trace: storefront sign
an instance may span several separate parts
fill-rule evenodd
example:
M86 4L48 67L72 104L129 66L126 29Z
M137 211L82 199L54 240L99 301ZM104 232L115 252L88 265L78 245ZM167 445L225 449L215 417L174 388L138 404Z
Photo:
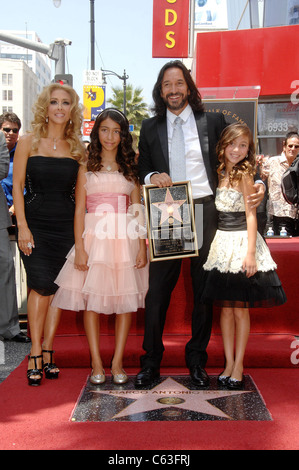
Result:
M257 113L258 99L248 99L216 100L203 99L205 109L207 113L223 114L225 119L228 124L238 123L243 124L247 124L251 131L252 131L254 142L256 142L257 136Z
M298 129L299 115L299 104L294 104L290 102L276 102L272 103L260 103L258 110L258 127L259 137L274 137L285 138L286 134L291 130Z
M153 39L152 56L156 58L184 58L188 57L189 20L189 0L153 0Z

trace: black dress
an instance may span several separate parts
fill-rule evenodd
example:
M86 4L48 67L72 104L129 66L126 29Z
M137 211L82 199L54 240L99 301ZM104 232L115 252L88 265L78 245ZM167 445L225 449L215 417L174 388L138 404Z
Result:
M28 159L27 165L25 186L26 190L25 199L25 214L28 226L32 233L35 245L30 256L26 256L21 252L22 259L24 264L27 276L27 286L44 296L53 295L59 287L54 282L65 261L66 256L74 243L74 214L75 206L74 193L79 165L77 161L71 158L46 157L42 156L33 156Z

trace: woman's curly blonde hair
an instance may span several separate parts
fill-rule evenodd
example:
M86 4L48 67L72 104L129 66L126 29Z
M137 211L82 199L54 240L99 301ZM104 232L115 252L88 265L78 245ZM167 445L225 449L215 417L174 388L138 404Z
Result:
M224 177L225 165L225 156L224 156L226 147L236 139L242 136L248 137L249 143L248 156L234 166L229 175L229 179L230 185L235 184L242 179L242 175L247 174L253 177L256 171L255 145L253 139L252 133L247 124L235 123L228 126L223 130L216 148L216 150L220 164L217 169L220 179Z
M70 144L70 154L81 164L85 159L85 147L82 141L81 134L81 130L83 122L83 109L79 102L79 97L74 89L70 86L57 83L52 83L44 88L40 95L38 97L33 110L34 118L31 124L33 137L32 144L32 150L36 151L37 150L40 139L47 137L48 129L47 116L47 112L52 92L56 90L62 90L68 93L71 99L71 108L70 119L65 128L65 140Z

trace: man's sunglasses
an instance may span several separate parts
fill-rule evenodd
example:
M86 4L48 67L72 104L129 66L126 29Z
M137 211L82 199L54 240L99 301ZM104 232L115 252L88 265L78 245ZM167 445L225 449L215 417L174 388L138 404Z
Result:
M13 128L2 128L4 132L5 131L7 133L11 132L11 131L15 134L17 134L19 131L19 129L15 128L11 129Z

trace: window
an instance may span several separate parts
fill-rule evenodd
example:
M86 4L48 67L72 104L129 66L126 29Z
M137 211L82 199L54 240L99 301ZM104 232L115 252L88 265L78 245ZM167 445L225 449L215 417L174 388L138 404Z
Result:
M13 99L13 91L11 90L2 90L2 100L5 101L12 101Z
M13 83L13 75L11 74L3 73L2 76L2 85L6 86L7 85L12 85Z
M274 156L276 155L280 155L282 151L283 141L289 131L298 129L299 115L299 104L294 104L290 102L275 102L264 103L260 102L258 108L258 127L259 151L261 154Z
M7 112L12 113L13 111L13 107L10 106L6 107L8 106L3 106L2 109L2 113L6 113Z

